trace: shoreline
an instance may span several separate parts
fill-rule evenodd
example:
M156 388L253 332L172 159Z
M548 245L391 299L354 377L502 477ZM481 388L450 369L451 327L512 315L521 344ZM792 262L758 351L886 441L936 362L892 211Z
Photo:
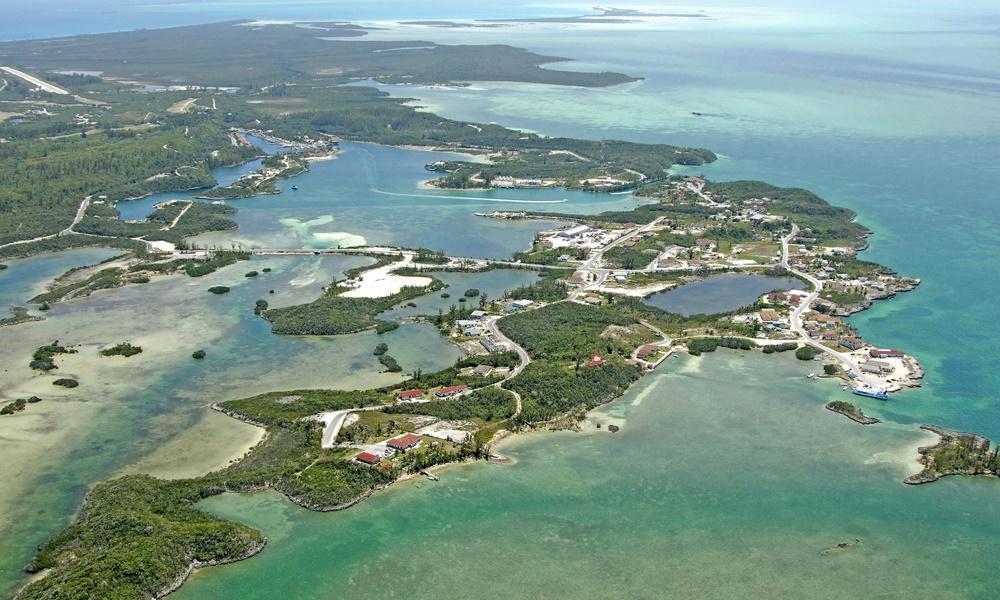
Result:
M212 566L216 566L234 563L249 559L263 551L267 544L268 540L265 535L260 544L252 548L243 555L230 559L211 560L204 562L196 560L192 560L182 574L177 577L168 587L158 592L155 598L163 598L180 589L195 570Z
M977 434L957 431L938 426L923 424L918 429L934 433L938 438L937 443L927 446L918 446L917 451L917 463L922 467L920 471L906 478L903 483L910 485L922 485L932 483L942 478L959 475L974 477L984 476L996 478L1000 476L1000 468L996 464L996 446L992 447L995 456L991 459L983 457L990 455L991 440ZM958 466L943 466L939 469L938 462L939 458L935 453L939 450L946 453L941 459L955 461L964 459L964 462L974 461L972 465ZM995 463L991 468L990 459Z

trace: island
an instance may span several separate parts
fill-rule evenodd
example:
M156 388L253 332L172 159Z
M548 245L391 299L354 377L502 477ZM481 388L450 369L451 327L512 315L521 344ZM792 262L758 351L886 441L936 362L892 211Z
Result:
M83 595L99 580L105 595L126 598L161 597L178 588L195 568L246 559L265 548L265 536L250 527L206 514L195 503L212 495L272 489L311 511L343 510L402 479L435 476L428 468L456 462L497 459L495 444L508 435L535 429L575 428L588 410L617 398L674 353L702 354L722 349L773 354L792 351L802 361L821 361L824 378L835 379L859 396L878 399L919 382L923 372L915 356L867 342L843 317L919 285L919 280L857 257L870 233L849 210L833 206L809 191L753 181L717 182L677 171L716 160L711 150L656 144L549 137L496 125L444 119L358 82L457 84L491 80L597 87L637 81L629 75L539 68L561 60L506 46L448 46L422 42L363 41L365 27L324 23L321 35L311 28L238 22L0 44L2 60L43 77L44 87L22 82L0 90L0 108L15 104L27 116L16 126L0 122L0 195L0 259L83 245L113 246L126 252L109 262L67 272L33 303L64 302L161 277L199 277L257 256L286 254L281 250L195 248L188 239L199 233L232 229L237 206L212 202L276 193L276 181L306 172L311 160L335 156L341 139L462 152L483 159L435 161L426 165L437 188L567 188L603 193L628 191L643 201L636 209L573 215L540 212L484 213L482 218L560 221L507 261L450 255L425 249L381 246L315 249L309 253L369 256L372 264L348 271L311 302L273 308L260 299L252 309L278 335L344 335L370 330L385 334L400 326L383 313L444 288L436 272L515 268L537 271L537 281L493 298L470 288L446 311L407 318L432 324L465 352L463 358L439 372L408 372L398 384L367 390L284 389L216 404L213 409L266 430L263 440L240 460L202 477L174 480L127 474L90 489L74 522L43 544L26 570L39 575L18 592L21 599ZM704 313L671 312L657 305L657 295L710 281L721 275L782 281L782 288L757 291L745 303ZM922 450L927 482L944 473L996 473L996 451L976 435L947 433L936 449ZM194 190L206 201L164 202L142 221L122 221L116 203L156 192ZM219 188L210 170L264 157L254 138L284 147L234 184ZM69 348L55 342L36 351L31 367L48 372ZM371 352L388 372L404 373L386 341ZM845 401L827 407L860 423L875 422ZM124 342L106 351L128 357L142 350ZM101 76L59 74L66 70L101 72ZM150 94L132 93L140 84L161 90ZM641 15L613 10L607 19ZM77 379L61 378L55 385L78 386ZM207 291L224 295L229 287L211 286Z
M1000 447L994 446L988 438L974 434L954 431L932 425L922 425L921 429L929 431L939 436L939 442L932 446L919 448L920 461L924 468L921 472L906 478L905 483L915 485L930 483L942 477L956 475L977 475L1000 476Z

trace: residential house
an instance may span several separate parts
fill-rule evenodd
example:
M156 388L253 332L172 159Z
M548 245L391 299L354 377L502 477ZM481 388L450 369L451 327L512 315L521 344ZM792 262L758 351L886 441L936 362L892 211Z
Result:
M377 454L365 451L363 451L355 456L355 460L362 463L370 465L378 464L381 460L381 456Z
M659 346L652 344L647 344L642 346L637 350L636 355L637 358L643 359L651 355L656 354L659 350Z
M774 323L780 320L780 317L776 310L770 309L764 309L759 312L760 320L764 323Z
M403 401L413 401L418 398L423 397L424 391L418 388L409 389L398 391L396 395L398 400Z
M479 365L472 370L472 374L476 376L485 378L490 376L494 372L494 367L487 365Z
M904 357L905 353L903 351L896 349L871 349L869 352L870 356L874 358L900 358Z
M418 447L422 440L421 436L412 433L408 433L398 437L388 440L386 446L396 451L403 452Z
M860 338L849 336L844 336L839 341L840 345L851 350L858 350L864 346L864 342Z
M439 398L446 398L454 396L468 390L468 387L465 385L457 385L453 386L447 386L440 388L436 393L435 391L435 396Z

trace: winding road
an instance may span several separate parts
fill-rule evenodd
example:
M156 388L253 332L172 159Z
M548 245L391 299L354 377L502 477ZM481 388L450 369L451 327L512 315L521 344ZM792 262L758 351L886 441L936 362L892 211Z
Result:
M831 356L841 363L847 372L852 374L854 379L861 382L870 387L874 387L867 379L861 370L851 359L849 355L830 348L813 339L805 329L802 323L802 315L810 309L812 303L818 299L823 287L822 281L807 273L791 267L789 260L789 243L799 233L799 227L793 224L790 232L781 239L782 253L781 264L789 272L806 280L812 285L813 289L801 303L793 309L789 319L791 331L797 334L802 342Z
M19 240L3 244L0 244L0 249L13 246L27 244L54 238L75 233L73 229L83 218L90 203L91 197L87 196L82 200L70 225L56 233L23 240Z
M512 370L505 379L496 383L491 386L500 388L505 383L520 374L531 362L531 358L525 349L503 334L496 325L501 317L494 316L487 318L486 325L488 331L495 337L514 349L518 356L520 361L519 365ZM510 418L514 418L520 415L522 411L522 399L519 393L515 391L507 389L514 397L516 402L516 409L514 415Z

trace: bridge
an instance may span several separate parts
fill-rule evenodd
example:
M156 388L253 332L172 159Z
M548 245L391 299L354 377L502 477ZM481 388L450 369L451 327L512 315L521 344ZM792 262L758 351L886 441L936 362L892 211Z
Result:
M415 260L419 253L409 249L378 246L358 246L345 248L254 248L241 250L255 256L303 256L314 255L319 256L330 255L412 255ZM520 268L567 270L568 267L535 263L477 257L443 256L451 263L460 263L484 265L496 265ZM211 253L216 252L228 252L232 250L210 249L196 250ZM446 263L438 266L446 267Z

